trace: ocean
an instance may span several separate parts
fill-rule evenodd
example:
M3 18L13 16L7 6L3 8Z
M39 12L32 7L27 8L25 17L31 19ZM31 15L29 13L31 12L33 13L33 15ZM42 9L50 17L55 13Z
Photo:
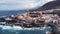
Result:
M0 16L8 16L14 14L12 15L21 14L26 12L28 11L22 10L8 10L4 11L5 10L1 11L0 12Z
M14 27L8 26L4 26L0 25L0 34L47 34L47 32L51 32L53 30L49 27L45 27L33 28L23 28L19 26L12 26Z

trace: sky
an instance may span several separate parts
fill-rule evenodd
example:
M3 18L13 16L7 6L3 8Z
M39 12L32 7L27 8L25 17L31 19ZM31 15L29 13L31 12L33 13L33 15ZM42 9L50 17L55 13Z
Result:
M52 0L0 0L0 10L19 10L28 9L35 8L41 6L42 6L47 3L51 1L54 1Z

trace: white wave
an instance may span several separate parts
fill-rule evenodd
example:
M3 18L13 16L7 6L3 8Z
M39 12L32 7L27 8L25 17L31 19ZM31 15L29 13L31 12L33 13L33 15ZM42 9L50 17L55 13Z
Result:
M19 26L13 26L13 29L16 30L22 30L23 28Z
M2 29L4 30L8 29L12 29L12 27L10 26L3 26Z
M0 25L0 28L4 27L2 26L4 25Z

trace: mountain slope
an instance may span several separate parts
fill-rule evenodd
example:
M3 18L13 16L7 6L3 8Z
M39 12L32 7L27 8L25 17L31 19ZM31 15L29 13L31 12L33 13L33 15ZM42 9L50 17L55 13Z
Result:
M58 6L60 6L60 0L55 0L57 1L54 1L47 3L41 7L36 8L38 9L33 9L30 11L36 11L39 10L37 11L43 10L47 10L54 9Z

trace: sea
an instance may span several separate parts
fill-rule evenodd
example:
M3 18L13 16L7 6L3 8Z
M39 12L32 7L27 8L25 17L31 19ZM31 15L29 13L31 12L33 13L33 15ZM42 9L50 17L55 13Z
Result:
M24 10L1 10L0 12L0 16L6 16L13 15L25 13L28 11Z
M37 27L33 28L35 27L29 28L25 28L18 26L6 26L0 25L0 34L47 34L47 33L52 31L51 27L38 27L40 28Z

